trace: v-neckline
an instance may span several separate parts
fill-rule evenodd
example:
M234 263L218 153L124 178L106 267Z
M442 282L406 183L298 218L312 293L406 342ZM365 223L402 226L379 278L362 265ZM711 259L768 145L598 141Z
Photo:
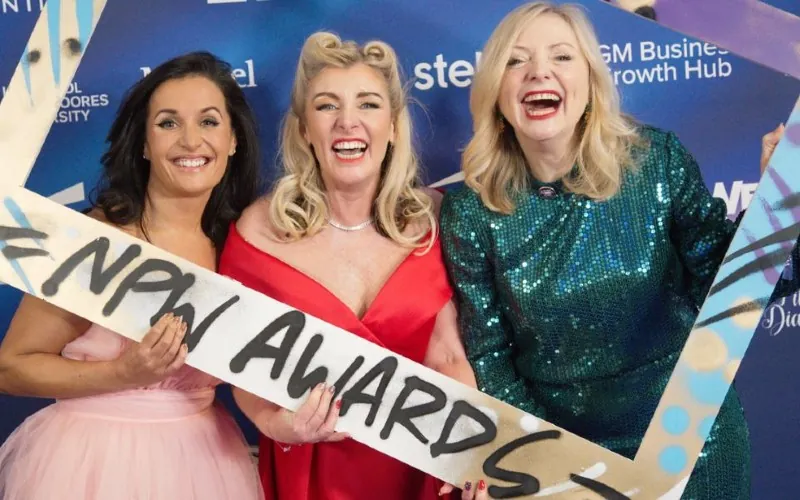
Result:
M320 281L306 272L268 252L260 248L245 238L234 225L234 231L237 237L247 246L293 272L323 291L327 295L333 299L341 308L347 311L349 315L361 325L365 325L371 314L388 288L395 279L399 272L411 259L415 254L418 249L416 247L407 253L382 284L377 293L369 304L361 317L352 309L335 293ZM425 236L430 236L430 232Z

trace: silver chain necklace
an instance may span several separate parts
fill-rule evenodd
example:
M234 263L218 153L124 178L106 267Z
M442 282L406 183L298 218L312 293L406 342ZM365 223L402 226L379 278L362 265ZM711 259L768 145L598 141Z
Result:
M339 223L332 219L327 219L328 224L340 230L349 232L362 230L368 226L373 223L373 218L371 218L359 224L351 226L347 226Z

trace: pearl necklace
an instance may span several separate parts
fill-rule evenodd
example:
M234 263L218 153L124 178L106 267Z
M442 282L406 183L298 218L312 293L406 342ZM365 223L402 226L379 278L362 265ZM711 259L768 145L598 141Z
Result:
M373 219L371 218L359 224L351 226L347 226L337 222L332 219L327 219L328 224L340 230L349 232L362 230L368 226L373 223Z

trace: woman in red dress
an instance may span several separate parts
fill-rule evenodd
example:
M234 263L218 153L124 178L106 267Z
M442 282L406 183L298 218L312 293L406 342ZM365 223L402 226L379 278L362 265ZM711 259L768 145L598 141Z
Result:
M283 126L281 150L283 173L270 195L251 205L232 229L221 258L220 272L262 293L474 387L475 381L460 342L456 324L456 312L436 233L440 193L419 186L417 162L411 145L411 124L394 51L382 41L360 46L327 33L316 33L305 42L298 66L289 111ZM234 391L237 402L262 433L259 469L268 500L329 500L372 499L421 500L439 498L440 490L450 491L451 487L401 462L334 431L339 408L329 387L321 386L312 390L306 403L294 413L241 390Z

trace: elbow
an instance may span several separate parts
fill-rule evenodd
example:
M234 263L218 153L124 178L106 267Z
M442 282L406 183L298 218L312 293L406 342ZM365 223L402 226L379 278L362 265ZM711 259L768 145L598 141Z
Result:
M8 356L3 354L1 349L0 351L0 394L9 395L14 395L12 388L13 372L14 374L13 364L8 358Z
M14 396L25 396L29 397L35 395L26 391L26 370L30 363L26 356L17 353L13 353L3 349L0 344L0 394Z

